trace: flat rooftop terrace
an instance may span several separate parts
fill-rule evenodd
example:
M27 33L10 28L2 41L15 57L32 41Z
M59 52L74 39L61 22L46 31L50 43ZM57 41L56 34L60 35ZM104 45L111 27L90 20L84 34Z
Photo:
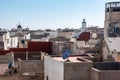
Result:
M75 56L73 57L69 57L69 61L68 62L91 62L89 60L85 59L80 56ZM54 59L58 61L67 62L67 61L66 60L68 59L64 59L61 57L54 57L51 59Z

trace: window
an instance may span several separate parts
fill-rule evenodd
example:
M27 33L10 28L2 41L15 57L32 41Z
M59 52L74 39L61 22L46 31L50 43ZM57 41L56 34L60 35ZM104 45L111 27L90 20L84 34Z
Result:
M25 44L25 40L21 40L21 43L24 44Z
M109 37L120 37L120 31L119 22L113 22L110 24L109 25L108 31Z

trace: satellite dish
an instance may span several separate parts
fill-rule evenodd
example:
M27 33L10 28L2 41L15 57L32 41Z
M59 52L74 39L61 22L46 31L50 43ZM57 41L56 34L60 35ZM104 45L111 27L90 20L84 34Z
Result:
M67 57L69 61L69 58L68 58L71 53L71 51L70 50L66 50L63 54L62 57L63 59L67 59Z

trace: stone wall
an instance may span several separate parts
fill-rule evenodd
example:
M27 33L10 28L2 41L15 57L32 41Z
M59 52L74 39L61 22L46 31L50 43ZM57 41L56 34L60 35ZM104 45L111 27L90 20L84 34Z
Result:
M94 64L93 62L93 67L99 70L120 70L120 63L116 62L95 62Z
M95 67L91 69L91 80L120 80L120 75L119 77L120 71L120 63L118 62L101 62L103 63L99 62L97 63L92 64L95 65L92 67Z
M39 60L20 60L22 61L18 61L18 70L20 73L29 72L42 73L44 72L44 62Z
M92 62L83 62L85 61L78 63L64 63L64 80L90 80L90 71L92 67Z
M0 63L7 63L12 60L13 60L12 54L10 53L5 54L7 55L0 55Z
M97 70L93 68L92 67L91 74L91 80L120 80L120 75L119 77L120 71L120 70Z

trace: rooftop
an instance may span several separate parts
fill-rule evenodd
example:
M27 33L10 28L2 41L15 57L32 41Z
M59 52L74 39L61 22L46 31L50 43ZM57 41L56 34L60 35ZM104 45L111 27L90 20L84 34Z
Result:
M69 62L91 62L89 60L85 59L80 56L76 56L72 57L69 57L69 61L67 62L71 61ZM54 57L52 58L58 61L66 62L66 58L65 60L61 57Z

